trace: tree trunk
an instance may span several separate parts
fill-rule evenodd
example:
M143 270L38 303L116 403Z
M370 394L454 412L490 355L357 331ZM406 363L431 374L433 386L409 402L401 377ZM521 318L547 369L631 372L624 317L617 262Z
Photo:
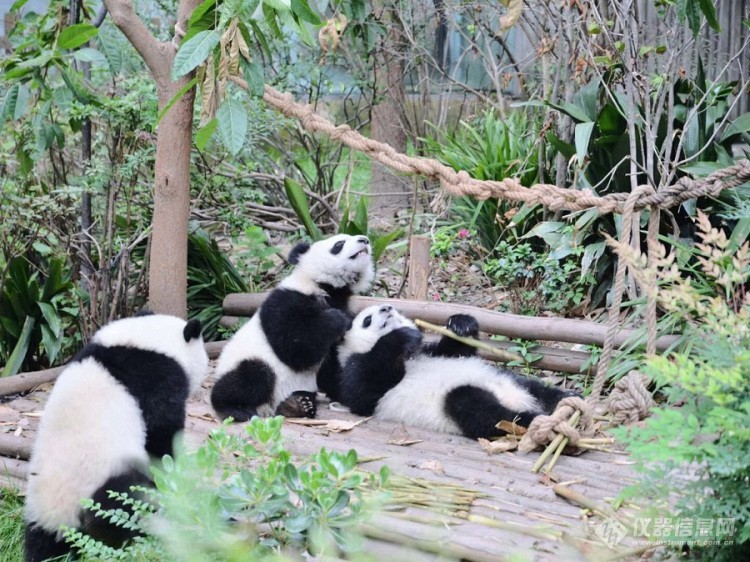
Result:
M383 97L372 107L371 124L371 137L375 140L387 143L399 152L406 151L406 135L403 118L406 98L404 84L404 68L402 56L399 23L393 12L393 7L384 5L389 0L377 0L373 8L379 14L378 19L387 26L388 31L381 39L376 51L374 73L376 94ZM397 210L409 208L412 180L397 175L388 168L374 161L372 167L370 214L384 223L391 223Z
M149 272L149 306L154 312L171 314L185 318L187 314L187 232L190 204L190 162L192 135L193 105L195 92L193 87L174 105L158 125L155 171L155 194ZM188 83L193 75L186 75L174 83L170 77L176 50L172 42L158 42L135 13L130 0L103 0L114 22L143 58L157 84L159 110L163 109L176 93ZM177 12L177 27L186 31L188 19L201 0L180 0Z

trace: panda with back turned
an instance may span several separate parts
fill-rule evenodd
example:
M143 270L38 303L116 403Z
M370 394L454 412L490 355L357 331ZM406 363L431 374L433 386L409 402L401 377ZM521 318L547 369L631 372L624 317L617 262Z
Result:
M536 415L551 413L562 398L576 394L494 366L476 356L476 348L444 336L436 343L422 345L422 335L413 323L389 306L372 306L357 314L339 349L339 361L341 366L340 401L354 413L421 427L433 431L461 434L473 438L488 438L506 434L495 425L503 419L527 427ZM476 319L467 315L453 315L448 322L448 328L459 336L477 337L479 329Z
M319 382L324 391L337 371L327 359L350 325L352 316L348 309L349 297L368 289L374 279L374 267L368 237L341 234L311 244L300 243L291 250L288 260L294 267L293 272L271 291L257 312L228 342L218 360L215 383L211 395L212 407L221 418L231 417L237 422L247 421L254 415L268 416L276 414L314 417L317 409L316 394Z
M100 329L91 340L63 370L50 393L31 454L25 512L25 558L27 562L36 562L67 554L71 549L62 538L61 526L76 528L113 547L118 547L135 535L133 531L118 527L82 508L80 500L89 498L101 504L103 509L128 509L108 496L107 490L130 493L130 486L150 486L148 467L150 458L171 454L174 435L184 428L186 400L200 385L208 371L208 359L202 338L200 321L147 313L140 316L115 321Z

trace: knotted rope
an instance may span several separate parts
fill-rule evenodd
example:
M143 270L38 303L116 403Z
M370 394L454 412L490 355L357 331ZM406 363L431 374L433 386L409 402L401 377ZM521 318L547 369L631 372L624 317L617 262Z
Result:
M541 415L534 418L519 443L518 449L523 452L530 452L540 445L544 445L554 440L558 434L568 438L570 444L575 447L582 435L591 435L594 431L593 427L592 408L585 400L576 396L570 396L560 401L555 411L549 415ZM570 419L577 410L581 413L577 428L570 423Z
M605 403L607 410L613 414L611 425L619 425L625 423L633 423L648 416L650 410L655 404L652 395L647 388L648 380L643 374L637 371L631 371L628 375L619 380L615 385Z

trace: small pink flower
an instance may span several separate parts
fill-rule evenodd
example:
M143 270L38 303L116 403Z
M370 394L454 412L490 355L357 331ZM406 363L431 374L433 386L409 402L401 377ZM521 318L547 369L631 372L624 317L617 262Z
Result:
M433 296L433 300L435 301L439 301L440 300L440 296L438 292L434 292Z
M458 233L459 238L464 239L468 237L469 235L469 231L466 229L461 229Z

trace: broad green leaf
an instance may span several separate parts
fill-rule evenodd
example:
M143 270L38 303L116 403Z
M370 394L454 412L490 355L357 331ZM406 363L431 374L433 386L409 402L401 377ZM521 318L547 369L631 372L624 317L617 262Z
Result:
M404 229L399 229L393 232L376 237L372 241L373 260L377 262L383 253L392 242L401 237L404 233Z
M248 85L248 91L252 96L261 97L264 95L264 78L263 69L261 65L255 61L251 62L246 61L244 58L240 58L240 61L245 79Z
M63 334L54 335L48 326L41 325L42 343L48 357L50 363L54 363L62 346L63 340Z
M274 36L279 39L283 39L283 35L279 26L277 22L276 17L277 12L266 3L263 3L262 10L266 23L271 30ZM251 24L252 26L252 19Z
M57 42L58 49L74 49L83 45L98 34L98 28L88 23L80 23L65 28L58 37Z
M176 93L173 97L160 112L157 117L156 125L157 125L176 102L180 99L192 88L198 83L198 78L199 77L195 76Z
M580 122L587 122L591 120L585 112L580 108L574 104L562 101L558 104L549 102L549 106L550 106L568 115L574 119Z
M368 205L366 197L360 197L357 204L353 221L358 230L358 234L367 235L368 231Z
M291 0L291 4L290 4L292 12L302 20L317 26L322 23L318 15L312 11L308 4L307 0Z
M105 56L99 50L89 47L85 47L75 51L74 56L75 59L81 62L98 63L102 62L106 60Z
M15 113L15 109L20 87L20 84L13 84L7 91L1 108L0 109L0 123L3 123L8 117L12 117Z
M55 307L48 303L39 302L38 305L46 322L55 337L59 337L62 332L62 323Z
M215 8L216 0L206 0L195 8L189 19L189 25L192 25L200 21L207 12Z
M686 22L695 37L700 30L700 7L697 0L676 0L676 10L678 18L681 22Z
M205 125L198 130L195 136L195 143L198 150L202 152L219 124L216 118L213 118Z
M708 25L713 29L717 31L721 31L721 28L717 18L716 9L715 10L714 0L698 0L699 5L702 12L707 21Z
M738 221L732 231L727 249L727 251L733 254L747 241L750 236L750 218L740 218Z
M298 217L302 222L309 236L315 241L321 240L323 236L314 221L311 215L307 198L300 184L288 177L284 179L285 191L290 204Z
M552 133L548 132L545 137L548 142L561 154L569 161L576 154L575 147L571 144L563 141L558 137Z
M736 135L750 132L750 112L741 115L732 121L725 129L720 141L722 143Z
M205 61L220 41L221 33L215 30L211 31L206 30L199 33L180 46L179 50L175 56L172 72L172 79L174 80L192 71Z
M226 148L232 155L236 155L241 149L243 145L247 130L248 120L246 111L243 105L235 100L226 99L217 111L216 116L219 133Z
M268 6L280 12L289 11L291 8L291 0L263 0L263 4Z
M114 39L110 36L100 34L98 38L98 44L109 66L109 69L112 75L118 75L122 69L123 63L123 52L119 47Z
M588 149L590 138L594 128L595 122L588 122L586 123L580 123L575 126L575 139L576 153L579 167L583 165L585 159L588 154Z
M10 10L12 12L16 12L22 8L29 1L27 0L17 0L11 5Z
M216 25L216 0L208 0L197 7L194 11L189 20L188 29L184 37L182 38L181 45L185 44L200 32L213 29ZM223 30L223 26L218 27Z
M35 322L34 318L30 316L26 316L20 336L0 376L4 377L17 374L19 371L28 352L32 332Z
M19 89L13 115L13 119L17 121L26 114L29 106L29 100L31 96L30 90L26 85L22 84Z

